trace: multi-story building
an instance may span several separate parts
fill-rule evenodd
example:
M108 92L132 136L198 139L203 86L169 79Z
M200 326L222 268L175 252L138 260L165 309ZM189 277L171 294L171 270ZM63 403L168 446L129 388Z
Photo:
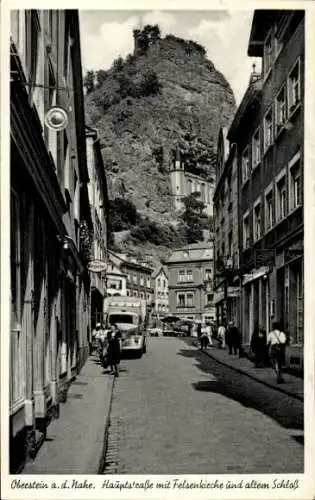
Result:
M176 211L182 211L184 207L183 202L183 198L193 193L198 192L200 193L200 201L204 202L205 207L204 212L209 216L213 216L213 195L215 183L215 175L214 168L210 166L209 167L210 174L207 179L189 171L185 166L185 163L179 150L177 151L171 166L170 175L172 193L174 197L174 203Z
M152 277L154 289L153 312L156 319L158 320L164 317L168 314L169 308L168 279L168 275L167 271L165 267L161 266L154 272Z
M106 273L107 283L107 296L127 296L127 274L122 271L122 262L120 258L114 254L112 251L108 251L108 265Z
M87 170L78 11L74 10L13 10L11 14L10 73L11 163L11 236L10 240L11 274L10 380L10 471L17 471L24 460L32 454L45 436L48 422L52 416L58 416L59 401L65 397L69 384L84 362L88 353L90 277L86 267L87 248L90 239L82 237L80 226L86 227L89 233L93 229L87 192L88 174Z
M169 291L169 313L182 319L198 320L203 322L215 320L215 308L213 304L213 281L214 271L213 248L213 241L193 244L174 250L166 263L168 270L169 281L168 285Z
M108 260L107 251L107 247L109 227L108 221L109 207L107 185L105 172L100 143L97 131L91 128L86 126L87 159L89 179L88 187L89 201L93 225L93 243L90 258L94 264L106 265ZM91 329L95 328L96 323L102 321L103 311L103 302L106 295L106 272L105 268L103 271L97 272L90 272L91 282ZM96 269L98 271L103 268Z
M303 151L304 125L303 119L304 101L304 11L264 10L254 12L248 51L249 56L262 58L262 74L260 80L252 81L237 112L228 134L228 139L237 145L237 157L239 172L239 194L240 261L242 273L242 333L247 342L256 322L269 330L273 320L281 321L291 340L291 345L301 346L303 342Z
M109 251L109 258L122 273L122 277L120 278L121 286L125 293L119 293L123 295L145 299L150 310L152 305L154 292L152 278L152 274L153 270L145 263L141 263L134 258L126 254L116 253ZM116 278L109 274L110 270L107 273L107 280L110 276L111 281ZM109 288L108 291L110 293Z
M240 328L240 310L239 297L240 291L238 274L239 264L239 245L238 222L238 174L236 148L234 144L230 145L227 139L227 128L222 128L219 133L217 151L217 158L216 185L213 198L214 208L215 234L214 248L215 272L215 287L214 302L216 306L216 316L218 323L225 323L231 320Z

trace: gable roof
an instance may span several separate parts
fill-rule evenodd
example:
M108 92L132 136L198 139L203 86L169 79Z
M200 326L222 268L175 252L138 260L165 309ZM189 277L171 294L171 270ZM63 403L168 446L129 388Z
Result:
M182 262L207 261L213 261L213 245L206 242L203 243L199 243L188 245L184 247L174 250L173 252L167 261L167 264Z

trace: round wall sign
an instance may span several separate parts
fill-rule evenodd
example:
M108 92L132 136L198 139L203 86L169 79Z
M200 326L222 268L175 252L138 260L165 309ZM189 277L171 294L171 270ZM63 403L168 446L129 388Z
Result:
M68 123L68 115L67 111L63 108L59 106L52 106L47 112L45 116L45 123L47 127L53 130L58 131L64 130L67 127Z

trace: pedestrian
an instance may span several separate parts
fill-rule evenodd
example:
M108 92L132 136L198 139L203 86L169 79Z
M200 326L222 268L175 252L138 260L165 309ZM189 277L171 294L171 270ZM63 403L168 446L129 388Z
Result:
M260 368L264 367L265 355L266 351L267 339L266 331L262 328L256 322L254 329L251 339L251 343L250 348L254 355L254 359L255 367Z
M201 327L200 342L201 346L200 349L202 350L206 350L208 345L209 340L208 337L206 327L205 323L204 325L203 323Z
M208 340L208 346L209 344L212 348L213 346L212 338L213 334L213 331L211 326L210 323L206 323L205 328L205 332L207 336Z
M218 339L220 343L220 347L223 348L227 347L226 346L226 329L223 323L221 323L218 328Z
M198 323L196 328L197 330L197 337L200 338L201 336L201 323Z
M229 355L235 354L234 355L240 354L239 355L240 358L242 354L241 347L241 338L240 333L238 329L234 324L233 321L230 321L226 333L226 340L229 350Z
M119 368L121 353L120 339L121 337L120 331L116 324L112 324L111 330L108 334L108 347L107 352L108 362L110 366L111 370L111 374L118 376L119 372Z
M287 339L285 334L282 330L279 322L274 322L272 326L273 326L273 330L268 334L267 339L267 345L269 346L272 365L275 370L277 378L277 383L283 383L285 382L282 375L282 370L285 363L285 348Z

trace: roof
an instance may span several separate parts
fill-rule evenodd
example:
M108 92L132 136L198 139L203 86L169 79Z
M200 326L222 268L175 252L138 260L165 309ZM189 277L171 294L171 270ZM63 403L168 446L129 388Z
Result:
M113 251L109 250L108 253L112 256L118 260L115 261L120 263L117 265L119 265L123 264L133 268L136 269L149 272L151 274L153 270L149 266L142 264L138 263L133 257L130 261L127 254L114 253Z
M232 123L228 132L228 138L231 142L235 142L234 140L237 133L239 127L243 119L249 110L252 110L252 106L256 99L260 97L261 91L263 85L263 81L260 76L255 79L251 79L248 87L238 108L235 115Z
M175 250L173 252L167 261L168 265L172 263L182 262L205 261L209 261L213 260L213 245L208 242L198 243L185 246Z
M252 22L251 30L248 47L248 56L263 57L263 48L264 40L273 22L278 11L274 10L255 10Z
M168 277L168 272L166 268L162 266L161 266L157 268L156 269L153 273L152 276L152 278L156 278L159 274L164 273L167 279L168 279L169 275Z

